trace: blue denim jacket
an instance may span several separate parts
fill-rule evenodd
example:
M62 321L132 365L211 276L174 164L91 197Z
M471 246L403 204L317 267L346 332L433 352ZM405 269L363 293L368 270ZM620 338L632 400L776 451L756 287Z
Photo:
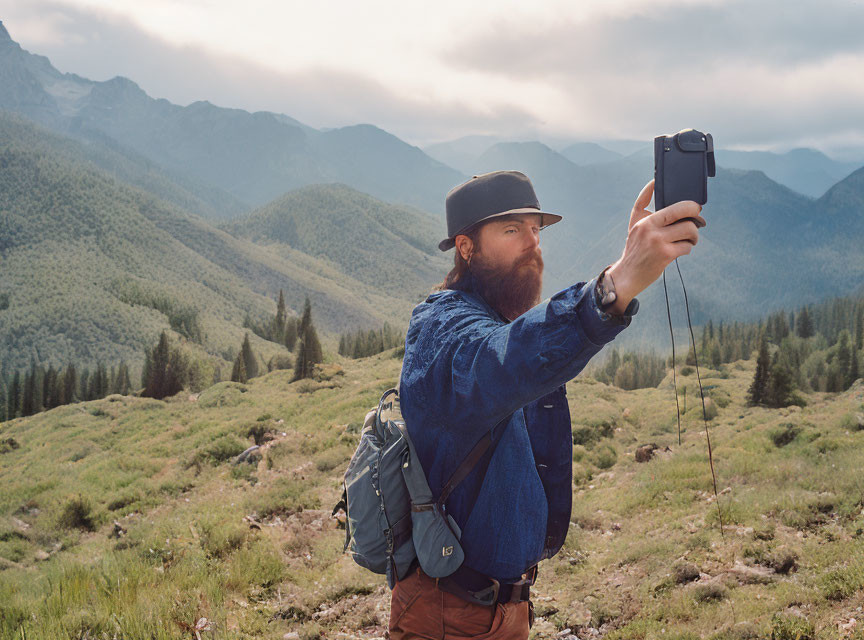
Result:
M451 494L445 505L461 529L466 566L505 583L517 581L530 566L559 552L568 532L572 498L572 437L565 383L575 377L592 357L629 325L639 306L635 298L622 318L605 314L598 308L594 290L597 278L565 288L509 323L475 293L447 290L432 293L414 309L407 333L404 359L399 385L401 411L435 498L450 475L482 435L493 428L506 429L492 457L484 479L479 464ZM467 505L474 494L478 496L473 511L467 513Z

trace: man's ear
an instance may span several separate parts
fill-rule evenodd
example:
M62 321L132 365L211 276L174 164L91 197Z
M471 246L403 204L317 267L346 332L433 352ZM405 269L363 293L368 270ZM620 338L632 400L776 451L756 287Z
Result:
M473 252L473 243L470 237L461 234L454 237L456 249L465 261L469 261L469 257Z

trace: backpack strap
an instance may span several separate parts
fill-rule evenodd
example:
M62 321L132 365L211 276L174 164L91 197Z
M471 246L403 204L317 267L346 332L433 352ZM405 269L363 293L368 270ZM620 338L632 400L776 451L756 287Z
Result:
M465 479L487 452L489 453L485 460L485 467L487 469L496 448L501 439L504 429L500 429L493 439L492 432L500 426L500 422L492 431L487 431L475 445L453 473L443 487L437 502L442 508L454 488ZM473 507L473 502L476 502L477 496L475 495L474 500L469 507L469 512ZM485 476L485 469L481 475Z

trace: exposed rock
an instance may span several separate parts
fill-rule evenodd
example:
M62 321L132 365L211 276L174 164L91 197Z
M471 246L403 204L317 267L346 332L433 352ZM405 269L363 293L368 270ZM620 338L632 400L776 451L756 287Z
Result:
M259 445L253 445L238 455L231 459L231 463L235 465L244 462L251 464L257 464L262 459L262 455Z
M700 569L693 563L683 561L676 564L673 568L673 572L676 584L682 584L696 580L700 577Z
M117 520L113 520L113 527L112 531L108 536L114 538L119 538L125 536L128 530L122 526Z

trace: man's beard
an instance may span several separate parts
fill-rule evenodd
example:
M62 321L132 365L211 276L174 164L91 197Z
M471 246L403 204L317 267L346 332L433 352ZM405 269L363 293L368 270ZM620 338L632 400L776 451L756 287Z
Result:
M513 320L539 303L542 286L543 259L538 249L530 254L521 258L510 268L506 270L489 264L482 253L475 253L468 268L469 272L473 277L473 284L475 289L493 309L509 320Z

